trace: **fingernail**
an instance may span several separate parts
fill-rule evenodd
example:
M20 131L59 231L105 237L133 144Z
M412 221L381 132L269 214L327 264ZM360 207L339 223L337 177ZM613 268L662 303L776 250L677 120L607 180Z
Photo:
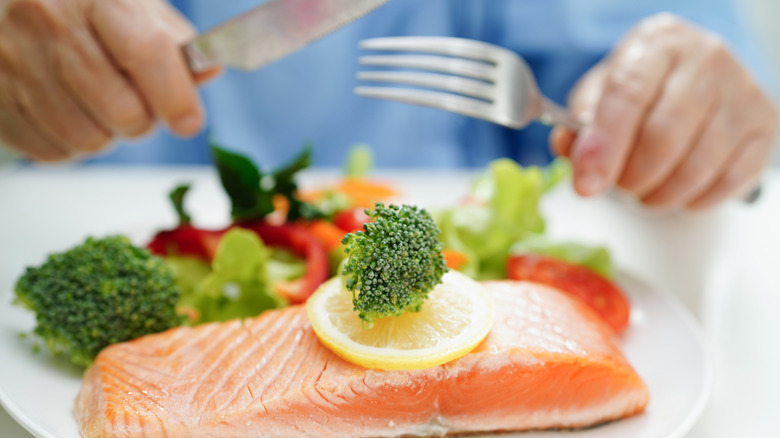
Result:
M573 146L572 153L574 160L582 162L592 161L601 159L606 147L606 138L600 129L592 125L588 125L583 128L578 135Z
M178 134L183 135L192 135L198 132L201 126L201 118L199 114L195 112L190 112L173 120L171 124L171 129Z
M606 140L604 134L597 128L591 125L583 128L572 147L571 153L573 164L575 168L575 183L578 193L585 196L590 196L600 194L607 190L608 183L606 176L600 167L604 159Z
M581 194L587 196L597 195L605 191L606 180L599 172L590 171L582 175L579 179L578 189Z

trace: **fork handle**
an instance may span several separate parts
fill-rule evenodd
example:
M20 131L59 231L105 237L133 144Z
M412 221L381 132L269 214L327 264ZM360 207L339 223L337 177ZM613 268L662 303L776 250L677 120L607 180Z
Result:
M539 118L541 122L549 126L562 125L576 132L581 129L582 125L568 109L561 107L561 106L545 97L542 97L542 112Z

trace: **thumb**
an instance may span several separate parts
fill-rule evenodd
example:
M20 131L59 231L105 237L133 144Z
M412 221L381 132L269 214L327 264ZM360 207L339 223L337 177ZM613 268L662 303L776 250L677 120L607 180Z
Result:
M166 1L152 1L151 7L157 9L156 14L150 14L157 20L161 21L161 28L164 29L171 39L181 46L187 43L196 37L198 32L194 25L189 21ZM204 83L219 75L222 69L217 66L208 70L193 74L194 83L200 84Z
M607 75L607 69L606 64L602 62L596 65L583 76L574 86L569 96L568 103L570 109L578 120L586 125L592 122L596 109L604 89L604 85Z
M603 90L604 82L606 75L606 67L603 62L596 65L583 76L575 85L570 93L568 101L569 109L574 115L576 119L586 125L591 121ZM549 137L550 147L554 154L558 156L569 157L573 143L576 139L578 133L566 127L559 125L554 128Z

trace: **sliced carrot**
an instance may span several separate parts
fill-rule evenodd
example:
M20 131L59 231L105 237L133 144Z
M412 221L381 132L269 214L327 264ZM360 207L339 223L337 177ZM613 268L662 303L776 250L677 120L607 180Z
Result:
M363 179L351 178L345 178L338 186L338 190L348 197L354 205L358 206L371 208L374 207L376 202L397 196L397 191L388 184Z
M325 190L311 189L299 189L297 194L299 199L305 202L310 203L315 203L321 200L325 195Z
M341 242L346 232L331 222L323 220L316 220L307 225L307 227L311 234L329 251L334 249L341 245Z
M201 317L200 313L195 307L191 306L177 306L176 309L177 313L187 318L187 321L192 324L196 324Z
M452 269L458 270L465 265L468 261L468 257L463 253L456 250L450 249L443 249L442 254L444 257L447 266Z
M276 294L291 303L299 303L305 301L305 297L301 296L304 284L301 278L288 281L278 281L271 286Z
M265 221L271 224L276 225L280 225L286 222L288 213L290 208L290 203L288 199L284 196L280 194L275 194L272 199L272 203L275 210L269 214L265 217Z

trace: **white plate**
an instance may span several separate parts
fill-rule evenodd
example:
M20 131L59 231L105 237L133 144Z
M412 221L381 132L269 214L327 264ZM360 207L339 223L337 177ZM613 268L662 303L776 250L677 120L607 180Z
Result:
M709 394L712 378L712 370L702 337L693 319L673 297L630 276L621 274L620 280L632 303L631 325L622 338L623 351L649 387L651 400L645 413L631 418L576 432L550 432L517 434L524 438L618 438L631 437L635 438L682 437L692 426L701 413ZM6 294L0 296L0 402L14 418L35 436L49 438L80 438L73 414L73 400L79 390L81 371L61 360L54 359L44 352L32 353L30 339L20 339L19 333L30 330L34 322L29 312L9 305L10 297Z

